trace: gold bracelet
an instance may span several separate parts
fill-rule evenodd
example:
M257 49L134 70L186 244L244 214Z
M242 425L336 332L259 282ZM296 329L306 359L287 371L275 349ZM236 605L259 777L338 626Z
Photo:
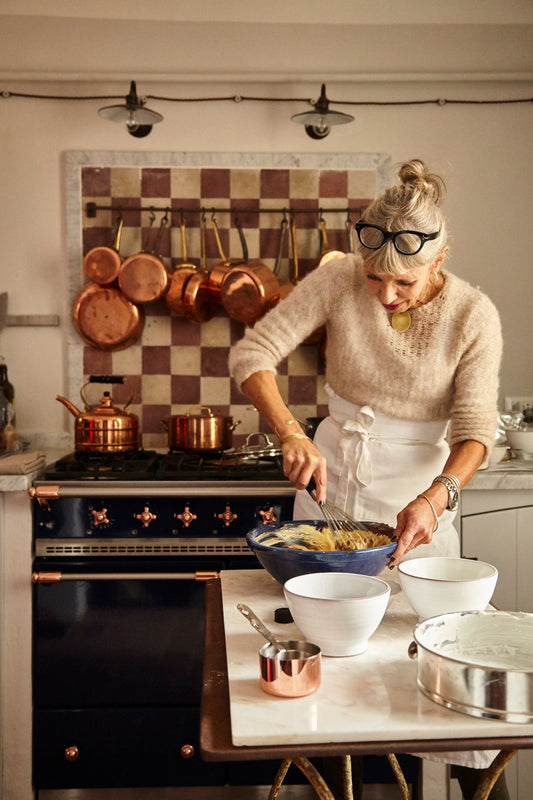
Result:
M435 517L435 525L433 531L434 534L438 529L439 525L439 520L438 515L434 506L430 499L424 494L422 493L417 496L423 498L427 501L431 508Z
M294 418L292 418L282 423L285 425L300 424L298 420ZM277 438L281 438L277 428L275 426L274 431L274 433L279 437Z
M288 434L284 437L280 439L280 443L283 444L290 438L307 439L310 441L313 441L307 435L300 433L295 433L291 434Z

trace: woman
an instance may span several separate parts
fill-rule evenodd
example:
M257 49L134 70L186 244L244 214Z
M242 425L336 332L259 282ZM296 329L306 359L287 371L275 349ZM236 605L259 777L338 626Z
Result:
M319 502L327 498L355 519L373 519L393 525L398 541L391 568L402 559L432 554L459 555L459 541L452 523L460 492L482 463L494 441L497 418L498 375L502 345L499 315L486 295L442 268L448 253L446 224L440 206L445 184L439 176L430 173L423 162L416 159L401 165L398 182L368 207L356 228L359 240L358 253L322 265L305 277L285 299L261 320L231 349L230 374L281 440L285 473L298 489L293 516L297 519L316 519L316 505L305 489L313 477ZM321 423L312 443L285 404L276 385L276 365L322 324L327 327L326 387L329 397L329 416ZM481 768L489 765L496 753L442 754L443 761Z

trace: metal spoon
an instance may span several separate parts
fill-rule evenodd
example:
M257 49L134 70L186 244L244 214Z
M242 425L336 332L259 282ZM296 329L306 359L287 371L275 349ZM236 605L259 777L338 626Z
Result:
M271 644L275 647L278 653L286 652L287 650L286 646L276 638L272 632L266 627L262 621L252 610L249 606L241 603L237 604L237 608L246 619L250 622L251 626L267 640Z

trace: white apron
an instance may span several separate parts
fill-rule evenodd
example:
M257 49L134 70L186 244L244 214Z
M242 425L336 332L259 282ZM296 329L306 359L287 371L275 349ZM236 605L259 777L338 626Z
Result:
M327 499L355 519L384 522L396 528L396 515L421 492L428 488L435 476L441 473L449 453L449 447L445 439L447 422L418 422L395 419L374 411L370 406L357 406L342 399L326 384L326 390L330 398L329 407L330 416L321 422L314 437L314 443L327 460ZM439 520L439 526L431 543L417 547L405 556L404 560L431 555L459 557L460 553L459 537L453 523L455 512L444 511ZM481 769L490 766L498 750L481 751L413 753L427 759ZM306 490L296 492L293 519L317 519L317 506ZM387 567L382 576L386 579Z

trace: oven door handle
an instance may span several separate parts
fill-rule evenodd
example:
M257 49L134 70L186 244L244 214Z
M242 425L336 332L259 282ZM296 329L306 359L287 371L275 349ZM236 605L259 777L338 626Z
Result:
M31 578L32 583L41 584L49 584L66 581L124 580L183 580L208 581L214 579L219 579L220 575L215 571L202 571L179 573L169 572L171 573L151 573L147 572L143 573L114 573L110 572L104 573L75 573L67 572L65 573L56 571L54 572L33 572Z

